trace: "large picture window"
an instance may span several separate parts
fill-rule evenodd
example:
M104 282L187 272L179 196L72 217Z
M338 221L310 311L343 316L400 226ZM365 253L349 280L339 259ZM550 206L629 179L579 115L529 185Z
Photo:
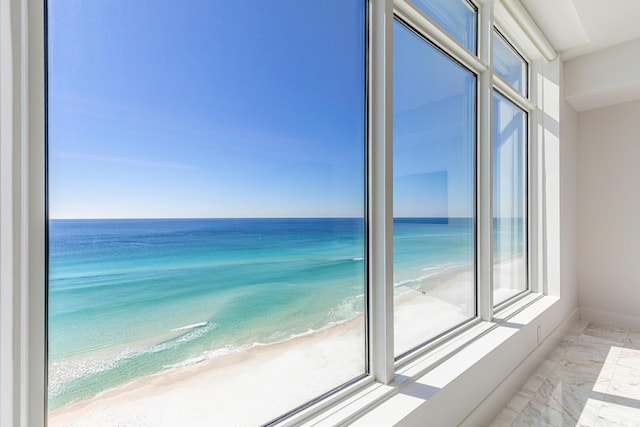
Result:
M48 425L261 425L367 373L365 327L366 291L365 174L365 2L360 0L257 2L253 1L209 2L135 1L53 1L48 3L48 229Z
M395 376L435 366L495 326L496 319L536 299L540 251L537 238L529 248L529 223L537 233L536 210L529 219L529 191L536 192L538 157L532 156L533 180L529 175L529 120L539 100L529 96L529 56L515 48L526 46L510 26L506 37L492 25L503 25L506 12L473 0L397 1L390 3L361 0L283 1L48 0L46 4L45 205L43 299L46 333L45 415L48 426L140 425L175 426L302 424L356 395L360 412L386 399L405 380ZM333 412L323 422L356 420L354 412L341 419ZM366 385L393 384L371 393ZM539 142L531 137L534 155Z
M394 28L394 137L393 144L394 164L394 281L395 303L394 321L395 353L400 355L475 316L475 122L476 76L400 23L396 22Z

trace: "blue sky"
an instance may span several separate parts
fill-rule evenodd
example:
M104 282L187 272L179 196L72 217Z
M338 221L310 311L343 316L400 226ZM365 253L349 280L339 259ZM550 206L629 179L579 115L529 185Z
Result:
M237 1L230 2L188 1L57 0L49 4L49 186L50 217L55 218L175 217L363 216L364 196L364 28L363 1L327 0L312 5L296 0L271 2Z
M298 0L213 2L208 0L169 1L165 0L57 0L49 3L49 209L51 218L238 217L289 217L364 216L365 109L364 4L363 0L325 0L313 3ZM394 51L394 212L396 216L472 216L473 210L474 124L475 83L472 74L396 23Z

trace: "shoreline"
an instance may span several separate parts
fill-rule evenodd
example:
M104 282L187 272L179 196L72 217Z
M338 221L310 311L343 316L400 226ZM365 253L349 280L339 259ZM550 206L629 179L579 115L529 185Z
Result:
M181 336L185 331L189 331L198 327L203 326L208 322L201 322L172 329L166 333L127 343L122 343L98 348L50 360L49 365L49 386L64 383L56 379L58 371L67 371L74 368L88 366L89 371L96 366L101 367L138 352L145 352L148 348L163 344L167 341ZM257 351L257 349L286 343L310 336L315 335L353 321L362 317L362 312L348 319L339 321L332 321L321 327L293 334L280 340L271 342L257 341L234 348L225 347L206 351L199 355L193 356L176 363L164 366L162 370L129 380L124 383L105 390L87 398L65 403L51 410L50 414L56 412L60 409L91 400L110 390L123 387L142 378L149 377L178 369L186 368L190 366L213 361L250 351Z
M162 426L185 425L194 426L225 425L244 426L262 424L364 373L364 314L359 314L354 318L274 343L264 344L256 343L247 349L186 365L169 368L160 372L137 378L125 384L106 390L91 398L67 404L48 412L48 425L52 427L73 426ZM424 294L417 290L413 295L404 294L395 303L396 354L414 346L445 324L452 327L470 317L460 313L470 309L463 304L475 290L468 285L473 278L473 270L457 274ZM518 262L516 258L498 263L502 270ZM427 330L415 325L432 325ZM439 319L438 325L433 325L433 318ZM251 411L241 411L242 406Z
M357 338L364 333L363 314L351 319L321 330L271 344L255 345L245 350L217 357L182 367L170 368L154 374L135 379L125 384L102 392L92 398L67 404L49 412L49 426L61 426L76 425L81 426L140 425L211 425L213 419L224 425L252 425L261 424L317 396L320 392L300 393L301 390L310 390L308 375L292 375L293 371L303 374L310 369L321 371L338 355L342 366L339 373L345 378L336 378L335 366L331 366L332 382L326 376L315 378L316 386L319 390L322 383L335 382L333 388L363 372L364 367L356 368L363 363L364 347L357 356ZM245 414L246 420L240 424L236 418L238 409L229 406L234 401L227 396L236 394L238 401L251 401L254 410ZM286 402L276 402L264 396L273 397L273 384L280 382L282 388L296 387L296 396L287 396ZM177 406L177 410L169 413L166 409ZM300 353L310 356L300 361ZM343 358L345 354L352 354L351 360ZM196 418L189 418L188 411Z

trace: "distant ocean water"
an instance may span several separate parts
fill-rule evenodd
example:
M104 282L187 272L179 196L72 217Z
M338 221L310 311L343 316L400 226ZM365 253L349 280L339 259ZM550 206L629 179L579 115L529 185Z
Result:
M54 409L70 402L90 397L102 391L168 368L179 367L260 344L278 342L353 318L364 311L365 267L364 220L355 218L314 219L156 219L134 220L50 220L49 227L49 302L48 308L49 408ZM396 294L431 282L437 285L439 276L460 269L468 269L473 263L473 224L471 219L394 219L394 253Z

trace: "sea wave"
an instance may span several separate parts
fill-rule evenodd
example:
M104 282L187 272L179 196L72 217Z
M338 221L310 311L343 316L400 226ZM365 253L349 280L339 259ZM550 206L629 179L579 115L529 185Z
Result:
M196 328L203 327L209 324L207 323L209 322L199 322L201 323L196 323L180 327L172 329L171 332L176 332L193 329Z
M191 357L173 364L163 366L164 369L179 369L232 354L250 350L257 347L265 347L279 344L287 342L327 330L352 320L361 313L356 313L352 317L337 321L331 321L319 328L315 329L310 328L302 332L296 333L287 333L283 331L277 331L270 335L268 339L279 337L283 338L275 341L256 341L246 344L234 346L230 345L219 349L206 351L199 355Z
M153 354L172 349L199 338L218 327L216 323L206 322L201 322L172 329L170 333L185 332L161 342L150 345L139 346L134 343L129 347L115 353L107 348L85 354L49 362L49 382L48 387L50 395L55 396L63 391L65 384L92 375L119 368L123 363L144 355Z
M67 358L49 363L49 398L55 398L65 393L67 384L87 376L98 374L105 371L118 369L129 360L148 354L152 354L171 349L198 338L218 327L216 323L206 322L201 322L173 329L170 331L186 331L186 333L159 343L132 348L116 353L111 349L106 348L85 357ZM183 360L161 366L162 370L180 369L224 356L249 350L256 347L264 347L286 342L321 332L352 320L361 313L351 311L351 317L338 320L329 321L322 327L315 329L310 329L297 333L287 333L283 331L277 331L264 341L257 341L240 345L228 345L224 347L210 350L188 357ZM360 295L351 299L361 298L364 296Z
M359 295L345 298L341 303L329 309L326 316L328 323L350 319L363 312L363 302L364 294Z
M223 356L239 352L245 349L246 346L238 347L228 346L220 349L207 351L199 355L191 357L173 364L163 366L164 369L173 369L182 368L196 364L207 360L211 360Z

